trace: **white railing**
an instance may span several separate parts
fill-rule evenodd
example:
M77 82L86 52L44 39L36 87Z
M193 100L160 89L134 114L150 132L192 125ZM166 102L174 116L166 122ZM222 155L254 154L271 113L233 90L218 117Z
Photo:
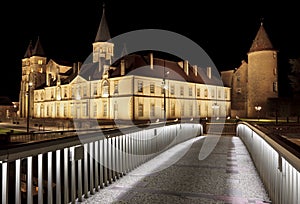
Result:
M65 203L74 203L82 201L85 197L89 197L97 191L113 182L138 166L174 145L199 135L203 133L202 125L190 123L182 123L163 126L156 126L145 128L132 129L128 128L124 131L117 131L97 132L85 134L81 134L76 137L69 137L33 143L24 144L8 149L4 149L0 150L0 174L2 179L0 184L1 200L1 204L16 203L14 204L26 203L30 204L35 203L54 203L58 204Z
M271 200L275 204L300 204L300 162L299 155L297 155L292 151L288 148L279 143L279 140L274 139L270 134L268 135L264 132L258 128L247 123L242 122L237 125L237 134L242 140L246 146L252 158L258 172L263 182Z

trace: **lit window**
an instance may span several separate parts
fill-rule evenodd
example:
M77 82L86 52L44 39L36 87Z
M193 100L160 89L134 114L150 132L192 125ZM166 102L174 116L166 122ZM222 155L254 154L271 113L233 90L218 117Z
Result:
M109 93L109 85L107 81L104 81L102 87L102 96L104 97L108 97Z
M155 93L155 88L154 83L151 83L150 86L150 93Z
M192 116L193 116L193 106L194 105L190 104L189 109L189 115Z
M175 116L175 104L176 103L172 102L171 107L171 116Z
M184 112L184 104L181 104L181 114L183 117L185 113Z
M38 64L41 65L43 64L43 60L38 60Z
M171 95L174 95L175 93L175 89L174 85L171 85L170 90Z
M138 115L139 117L143 117L144 113L143 115L143 104L139 103L138 106Z
M118 88L118 81L114 81L114 94L118 94L119 93Z
M189 96L192 96L192 87L189 87Z
M138 92L142 93L143 91L143 83L144 82L140 81L138 83Z
M94 88L94 93L93 91L94 95L95 95L99 94L97 92L97 85L95 83L93 90Z
M155 105L153 102L150 107L150 116L154 117L155 115Z
M181 86L180 89L180 95L183 96L184 94L184 87Z
M273 92L277 92L278 91L278 87L277 82L273 82Z
M103 116L106 117L107 115L107 102L104 102L103 105Z
M197 97L200 97L200 88L197 88Z

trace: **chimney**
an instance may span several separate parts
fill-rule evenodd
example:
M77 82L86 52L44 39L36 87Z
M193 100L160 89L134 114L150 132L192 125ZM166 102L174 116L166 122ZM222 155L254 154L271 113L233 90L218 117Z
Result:
M76 73L77 69L77 65L74 61L73 66L73 73Z
M184 66L183 64L184 71L188 77L189 73L189 65L187 60L184 60Z
M122 73L120 73L122 77L124 74L125 76L125 61L123 58L121 61L121 66L120 64L121 68L120 72Z
M195 76L199 75L198 74L198 69L197 65L193 65L193 68Z
M149 61L150 65L150 68L153 69L153 53L150 53L149 59L150 63Z
M211 78L211 67L207 67L207 75L210 80Z

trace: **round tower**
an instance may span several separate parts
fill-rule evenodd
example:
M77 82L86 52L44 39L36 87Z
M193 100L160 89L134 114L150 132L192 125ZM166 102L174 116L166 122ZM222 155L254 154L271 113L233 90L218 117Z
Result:
M262 22L258 31L250 49L248 53L248 69L247 98L247 117L251 118L258 117L266 117L268 109L267 104L268 98L277 98L278 94L277 57L277 52L274 48L268 36Z

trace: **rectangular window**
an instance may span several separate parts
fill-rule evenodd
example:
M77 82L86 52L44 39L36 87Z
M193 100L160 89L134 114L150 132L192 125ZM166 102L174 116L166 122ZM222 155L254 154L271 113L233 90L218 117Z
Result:
M175 116L175 104L176 103L172 102L171 107L171 116Z
M99 94L97 92L97 85L95 84L93 88L93 94L95 95Z
M68 106L64 105L64 117L67 117L67 107Z
M182 85L180 88L180 95L183 96L184 94L184 87Z
M189 96L192 96L192 87L189 87Z
M204 96L207 97L208 97L208 89L205 89L204 92Z
M192 116L193 116L193 106L194 105L190 104L189 109L189 115Z
M143 83L144 82L140 81L138 83L138 92L141 93L143 92Z
M214 98L215 96L215 90L213 89L211 89L211 97Z
M278 87L277 82L273 82L273 92L277 92L278 91Z
M56 114L58 118L60 115L60 105L58 103L56 106Z
M144 113L143 115L143 104L139 103L138 106L138 115L139 117L143 117Z
M154 83L150 83L150 93L155 93L155 88Z
M198 114L200 117L201 113L201 105L199 103L198 108Z
M170 90L170 94L173 95L175 94L175 89L174 85L171 85Z
M114 81L114 94L118 94L119 93L118 88L118 83L119 85L118 81Z
M197 88L197 97L200 97L200 88Z
M155 115L155 104L153 103L151 103L150 108L150 116L154 117Z
M87 90L86 86L83 86L83 96L86 97L87 95Z
M106 117L107 117L107 102L104 102L103 105L103 116Z
M219 88L218 93L218 98L221 98L221 90Z
M93 107L93 116L96 117L97 115L97 104L95 103Z
M181 104L181 115L184 116L185 115L184 110L184 104Z

